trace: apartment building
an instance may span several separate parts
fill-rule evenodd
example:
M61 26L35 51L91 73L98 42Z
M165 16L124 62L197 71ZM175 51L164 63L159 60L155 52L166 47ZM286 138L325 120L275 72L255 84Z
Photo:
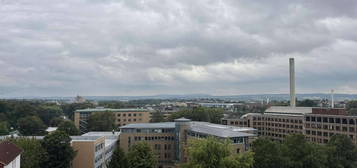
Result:
M250 143L256 138L255 129L251 128L244 128L215 124L204 122L193 122L189 119L181 118L174 121L175 122L151 123L130 124L120 127L121 131L120 138L120 146L126 153L131 146L139 142L144 141L150 144L158 158L160 168L171 168L176 166L174 164L187 161L187 157L185 150L189 140L193 138L204 138L210 136L217 137L223 139L228 139L232 141L232 150L235 152L243 152L249 150Z
M76 110L74 116L74 121L77 128L83 133L87 132L87 122L88 118L92 113L109 112L113 112L115 116L115 123L118 127L126 125L132 123L146 123L150 122L150 111L146 109L139 109L135 108L131 109L120 109L100 108L93 108L91 109L86 109Z
M343 134L349 136L356 145L357 143L356 137L357 131L357 116L349 116L344 109L330 108L293 107L274 107L274 106L267 109L263 114L251 113L245 115L237 119L222 119L222 124L236 126L245 126L254 128L258 130L258 135L267 137L271 139L280 141L284 139L287 135L295 133L296 134L304 134L309 141L323 144L327 143L332 136L336 134Z

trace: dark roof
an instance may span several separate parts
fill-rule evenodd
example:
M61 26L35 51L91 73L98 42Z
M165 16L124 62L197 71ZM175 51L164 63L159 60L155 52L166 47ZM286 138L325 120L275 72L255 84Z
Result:
M22 149L21 149L12 143L8 141L5 141L0 143L0 164L7 165L15 159L18 155L22 153Z

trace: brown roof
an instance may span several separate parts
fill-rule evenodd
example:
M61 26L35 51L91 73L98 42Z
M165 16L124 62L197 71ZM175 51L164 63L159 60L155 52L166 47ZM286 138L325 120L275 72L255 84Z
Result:
M12 143L8 141L5 141L0 143L0 164L7 165L11 162L20 154L21 154L22 150L23 149L21 149Z

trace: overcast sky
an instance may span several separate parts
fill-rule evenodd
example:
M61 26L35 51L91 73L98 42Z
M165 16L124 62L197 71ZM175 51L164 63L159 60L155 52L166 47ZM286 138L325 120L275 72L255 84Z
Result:
M340 93L357 93L357 0L351 0L187 0L0 0L0 97L9 96L57 96L98 95L105 96L173 94L193 94L200 93L216 95L256 94L265 93L288 93L288 57L294 57L296 61L297 93L326 93L333 89Z

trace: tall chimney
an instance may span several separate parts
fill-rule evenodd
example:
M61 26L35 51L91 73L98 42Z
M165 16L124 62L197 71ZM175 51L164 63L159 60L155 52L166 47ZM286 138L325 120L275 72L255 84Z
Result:
M290 80L290 105L291 107L295 107L296 106L296 102L295 87L295 67L294 58L290 58L289 60L289 64Z
M332 88L331 93L331 108L334 108L334 90Z

